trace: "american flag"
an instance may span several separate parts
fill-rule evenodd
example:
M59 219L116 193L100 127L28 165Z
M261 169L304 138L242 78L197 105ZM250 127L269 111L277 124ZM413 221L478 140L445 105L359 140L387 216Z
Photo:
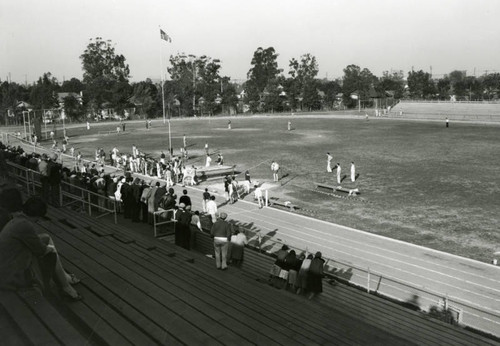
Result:
M160 31L160 35L161 39L166 40L164 41L170 42L172 41L170 37L171 36L168 36L161 28Z

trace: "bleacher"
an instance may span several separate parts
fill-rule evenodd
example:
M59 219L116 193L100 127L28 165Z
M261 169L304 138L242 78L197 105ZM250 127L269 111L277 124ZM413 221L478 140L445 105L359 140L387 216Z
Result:
M60 344L133 345L165 344L172 345L200 345L225 344L229 345L320 344L409 345L413 344L470 345L492 345L496 342L455 326L438 321L419 313L341 283L332 284L325 279L323 293L312 300L267 285L267 274L274 258L249 249L245 249L245 260L241 269L232 267L227 271L218 271L211 256L213 249L208 234L197 232L196 251L188 251L134 230L133 225L117 225L102 219L98 220L66 208L50 208L46 220L39 222L41 228L52 235L66 268L83 280L76 288L85 298L79 302L64 302L55 297L42 297L35 292L12 293L4 292L0 294L0 330L4 344L13 345L35 344L54 345Z
M487 121L500 121L500 103L462 102L425 102L401 101L390 110L390 117L401 117L400 113L402 112L402 117L407 117L425 119L438 119L443 120L446 116L451 120L464 120Z

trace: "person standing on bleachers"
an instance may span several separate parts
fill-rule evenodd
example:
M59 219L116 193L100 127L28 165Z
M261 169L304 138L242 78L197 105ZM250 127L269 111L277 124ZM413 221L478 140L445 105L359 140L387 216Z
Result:
M205 188L205 190L202 195L202 208L204 213L208 212L207 211L207 204L210 199L210 193L208 192L208 188Z
M148 206L148 222L151 226L152 225L154 221L154 212L157 211L157 205L155 205L155 195L157 190L160 186L160 182L156 182L154 186L150 189L146 197L146 199Z
M184 203L187 211L189 212L191 210L192 206L191 198L188 195L188 191L184 189L183 191L183 195L179 198L179 203Z
M181 202L178 207L179 208L175 215L175 221L176 219L175 228L175 244L184 248L190 251L190 240L191 236L190 227L192 216L190 212L186 210L186 205Z
M215 196L211 195L213 196L210 196L210 200L207 203L207 214L209 214L211 218L212 223L215 223L216 221L216 214L218 210L217 205L215 201Z
M152 187L151 186L151 181L149 185L143 181L142 185L143 185L142 191L140 199L141 215L141 220L144 224L148 222L148 201L147 197Z
M236 229L233 236L231 238L229 255L228 256L232 264L240 268L244 258L244 248L248 243L247 238L244 233Z
M303 260L299 270L295 286L297 287L296 293L299 294L304 293L307 289L307 282L309 269L313 258L312 254L308 254L307 251L304 257L306 258Z
M227 215L226 213L222 212L217 220L213 225L211 229L211 236L214 240L214 248L216 264L217 269L226 270L227 268L227 255L229 242L231 241L232 229L232 225L226 221Z
M57 162L57 158L58 158L57 154L53 154L51 158L47 164L47 170L48 178L50 189L50 198L51 204L55 206L59 206L60 202L59 198L60 194L61 175L62 165Z
M308 273L307 282L307 289L309 292L308 298L311 299L317 294L322 292L322 280L324 276L323 268L325 262L322 258L322 254L318 251L311 262Z

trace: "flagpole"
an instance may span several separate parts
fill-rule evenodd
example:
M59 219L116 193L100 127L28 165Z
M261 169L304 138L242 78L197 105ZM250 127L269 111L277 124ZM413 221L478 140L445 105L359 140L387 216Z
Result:
M163 51L160 45L160 56L161 76L160 74L161 80L162 100L163 121L164 125L166 123L165 104L164 83L163 74ZM168 123L168 128L169 148L169 152L171 156L172 154L171 133L170 118L169 116ZM161 34L161 28L159 25L160 31Z

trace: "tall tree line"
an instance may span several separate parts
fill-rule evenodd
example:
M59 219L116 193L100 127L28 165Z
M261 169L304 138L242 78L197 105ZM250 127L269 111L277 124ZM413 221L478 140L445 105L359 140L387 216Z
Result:
M273 47L258 47L251 58L246 82L241 85L231 82L230 76L221 75L222 64L220 60L204 55L200 56L180 54L170 56L170 66L166 69L171 78L162 84L153 83L150 79L134 83L130 83L130 69L124 56L116 52L112 41L97 37L90 40L80 57L83 74L82 80L75 78L60 83L50 72L46 72L32 85L24 85L13 82L0 81L0 122L5 123L19 121L27 107L37 110L60 109L71 120L82 120L98 118L109 108L119 116L125 116L133 108L138 116L147 118L161 116L164 112L169 116L191 116L242 113L311 111L354 108L360 105L370 107L377 98L433 100L468 100L477 101L498 99L500 92L500 73L494 73L481 76L468 76L465 71L453 71L437 79L422 70L409 72L405 78L403 71L386 71L378 78L368 69L352 64L345 67L343 78L334 81L318 78L319 64L315 56L309 53L289 60L286 73L278 64L277 59L279 55ZM59 93L65 93L62 101Z

